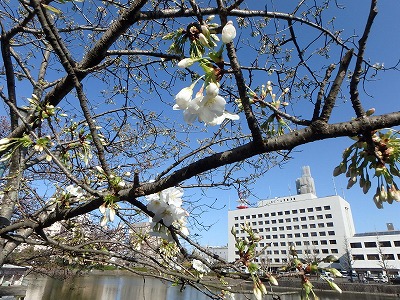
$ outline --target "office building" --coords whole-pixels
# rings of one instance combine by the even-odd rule
[[[259,201],[256,207],[248,207],[242,199],[237,209],[228,212],[228,227],[230,233],[232,226],[238,236],[243,238],[247,236],[241,227],[247,222],[258,235],[262,238],[258,245],[257,251],[262,251],[261,255],[255,261],[267,263],[272,268],[284,265],[289,259],[289,246],[294,245],[299,257],[312,261],[323,258],[331,254],[341,257],[345,252],[347,239],[355,234],[355,230],[349,203],[339,196],[332,196],[317,198],[313,181],[309,168],[305,167],[301,178],[296,181],[297,190],[299,194],[292,196]],[[238,252],[235,248],[235,240],[233,235],[229,233],[228,244],[228,261],[233,261],[239,257]]]

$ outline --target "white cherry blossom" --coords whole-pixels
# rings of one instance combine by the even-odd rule
[[[228,21],[222,30],[222,40],[224,44],[231,43],[236,36],[236,30],[234,26],[232,21]]]

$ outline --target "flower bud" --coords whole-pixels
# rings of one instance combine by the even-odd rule
[[[185,58],[180,61],[179,60],[178,67],[182,68],[186,68],[189,67],[194,64],[195,60],[191,58]]]
[[[198,36],[198,38],[200,42],[203,46],[209,47],[209,42],[206,36],[202,33],[201,32]]]
[[[236,30],[234,26],[232,21],[228,21],[222,30],[222,40],[224,44],[231,43],[236,36]]]

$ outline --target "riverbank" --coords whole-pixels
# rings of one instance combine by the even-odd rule
[[[363,294],[374,294],[385,295],[391,298],[397,299],[396,298],[400,299],[400,285],[377,283],[350,283],[347,279],[341,278],[335,278],[335,282],[341,289],[344,294],[352,294],[356,293]],[[299,280],[294,279],[287,279],[283,278],[279,280],[279,287],[274,287],[274,291],[278,292],[281,290],[285,290],[289,289],[294,290],[301,290]],[[325,282],[321,280],[312,280],[315,292],[322,291],[332,291],[332,293],[338,293],[331,289],[329,285]]]

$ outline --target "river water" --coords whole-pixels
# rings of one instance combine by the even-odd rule
[[[186,288],[181,292],[179,287],[174,287],[169,283],[154,279],[145,279],[132,276],[118,276],[92,275],[88,276],[78,277],[69,280],[61,281],[45,277],[28,277],[28,288],[25,300],[134,300],[138,299],[143,300],[210,300],[207,296],[200,292],[190,287]],[[376,295],[354,294],[341,294],[330,292],[320,292],[317,293],[321,300],[376,300],[399,299],[395,297],[384,297]],[[299,294],[291,295],[282,295],[281,300],[300,300]],[[235,294],[235,300],[256,299],[251,295],[243,295]],[[272,299],[272,297],[266,296],[265,299]]]

